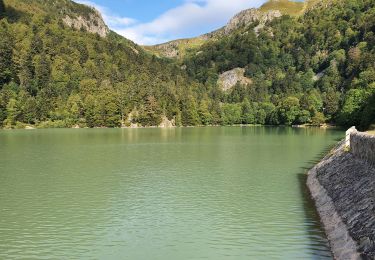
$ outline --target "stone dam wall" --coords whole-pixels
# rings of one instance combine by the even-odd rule
[[[355,132],[350,135],[350,149],[352,154],[357,157],[375,166],[375,135],[372,135],[364,133],[359,132]]]
[[[324,159],[308,172],[308,177],[307,184],[313,198],[329,241],[333,255],[335,259],[375,259],[375,143],[375,137],[364,133],[353,131],[350,135],[350,149],[345,145],[345,141],[340,142]]]

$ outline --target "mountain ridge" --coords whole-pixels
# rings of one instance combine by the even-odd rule
[[[233,18],[224,29],[216,31],[201,38],[187,39],[183,46],[185,53],[180,52],[181,45],[174,45],[181,58],[171,59],[159,57],[111,31],[106,35],[99,36],[98,31],[88,29],[82,24],[75,26],[64,23],[66,15],[73,19],[80,18],[90,20],[90,14],[97,19],[101,19],[91,8],[65,0],[5,0],[6,12],[0,23],[0,128],[21,128],[27,125],[38,127],[70,127],[171,126],[254,124],[288,125],[301,124],[321,125],[325,122],[366,127],[375,121],[375,72],[373,66],[375,61],[374,12],[375,7],[373,0],[354,1],[350,0],[311,0],[301,9],[293,9],[293,16],[269,10],[273,5],[263,6],[265,11],[245,10]],[[286,3],[290,1],[282,0],[271,3]]]
[[[247,26],[258,21],[259,23],[255,29],[256,31],[260,29],[268,22],[283,15],[297,16],[302,14],[307,7],[312,5],[312,3],[319,0],[307,0],[307,2],[298,2],[287,0],[269,0],[258,8],[252,8],[244,10],[238,13],[229,20],[227,24],[220,28],[211,32],[203,34],[199,36],[191,38],[173,40],[165,43],[158,44],[151,46],[142,46],[147,50],[159,56],[170,58],[181,58],[184,56],[186,49],[200,46],[208,40],[214,40],[224,35],[227,35],[241,27]]]
[[[102,37],[107,36],[110,31],[108,27],[105,23],[100,12],[93,7],[67,0],[51,0],[47,2],[44,0],[24,0],[20,1],[14,0],[5,0],[4,3],[8,13],[12,13],[11,18],[12,16],[15,22],[18,19],[27,19],[27,17],[33,17],[36,13],[46,15],[60,19],[67,25],[77,30],[85,30],[91,33],[97,33]]]

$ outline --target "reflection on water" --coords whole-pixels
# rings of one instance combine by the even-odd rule
[[[264,127],[222,128],[149,129],[104,129],[13,131],[0,131],[0,259],[18,258],[37,259],[47,258],[58,259],[242,259],[323,259],[331,257],[315,211],[305,188],[305,168],[311,166],[311,161],[343,134],[338,131],[326,131],[319,129],[301,129]]]

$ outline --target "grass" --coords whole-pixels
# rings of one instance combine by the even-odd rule
[[[274,1],[276,0],[272,0],[267,2],[260,7],[260,11],[266,12],[270,10],[277,10],[281,11],[282,14],[287,14],[293,16],[297,16],[302,14],[304,10],[305,4],[304,2],[295,2],[287,0],[282,0]]]
[[[318,0],[305,0],[308,2],[299,2],[287,0],[270,0],[263,5],[258,9],[262,12],[266,12],[272,10],[279,10],[282,14],[286,14],[292,16],[298,16],[303,14],[306,8],[315,4]],[[188,39],[181,39],[166,43],[153,46],[143,46],[145,49],[159,57],[166,56],[166,51],[159,47],[173,43],[178,46],[173,47],[170,45],[169,50],[177,49],[179,54],[179,59],[181,59],[187,54],[189,50],[193,49],[198,48],[204,44],[207,40],[206,39],[199,37]]]
[[[66,14],[75,17],[80,15],[84,17],[88,18],[90,14],[94,14],[92,8],[82,4],[78,4],[72,1],[68,0],[61,0],[57,1],[45,0],[4,0],[5,7],[12,10],[13,9],[19,12],[32,15],[36,14],[43,15],[49,14],[50,15],[65,16]]]
[[[206,40],[198,37],[199,38],[194,38],[186,40],[182,40],[180,44],[179,45],[179,50],[181,53],[185,53],[188,49],[200,47],[202,45],[206,42]]]
[[[195,38],[175,40],[164,44],[161,44],[153,46],[143,46],[146,50],[150,51],[154,54],[160,57],[161,56],[165,56],[164,52],[166,52],[164,50],[160,49],[160,46],[164,46],[169,44],[170,43],[177,43],[178,48],[179,58],[182,59],[185,55],[189,49],[197,48],[204,44],[206,41],[205,39],[198,37]],[[169,47],[172,48],[176,48],[174,47]]]
[[[368,131],[367,133],[375,135],[375,130],[370,130],[372,131]]]

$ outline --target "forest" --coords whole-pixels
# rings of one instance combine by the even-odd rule
[[[174,121],[177,126],[255,124],[280,125],[297,125],[301,124],[318,125],[329,123],[345,126],[354,125],[364,129],[375,123],[375,3],[371,0],[322,0],[297,18],[286,15],[268,22],[256,35],[254,29],[258,24],[250,24],[214,41],[208,41],[200,47],[191,47],[182,61],[158,57],[111,31],[105,38],[82,29],[77,30],[65,25],[62,19],[65,15],[86,17],[94,12],[91,8],[65,0],[58,0],[48,4],[46,0],[36,0],[31,5],[29,0],[0,0],[0,128],[23,128],[28,125],[41,128],[56,127],[118,127],[131,125],[158,126],[164,117]],[[231,91],[222,91],[217,84],[219,74],[237,67],[246,69],[245,75],[253,81],[250,85],[237,84]]]
[[[329,122],[344,126],[355,125],[365,129],[375,121],[375,14],[374,1],[368,0],[358,1],[352,0],[342,1],[321,1],[303,15],[297,18],[285,15],[270,22],[257,36],[254,31],[255,23],[217,41],[208,42],[198,50],[191,50],[184,61],[189,75],[209,87],[212,93],[211,97],[220,96],[220,100],[226,104],[222,108],[235,115],[239,115],[241,109],[246,112],[244,117],[233,117],[235,122],[267,124],[275,125],[282,124],[318,124]],[[218,74],[237,67],[245,68],[247,77],[253,79],[253,84],[246,86],[237,85],[231,92],[221,95],[215,90]]]

